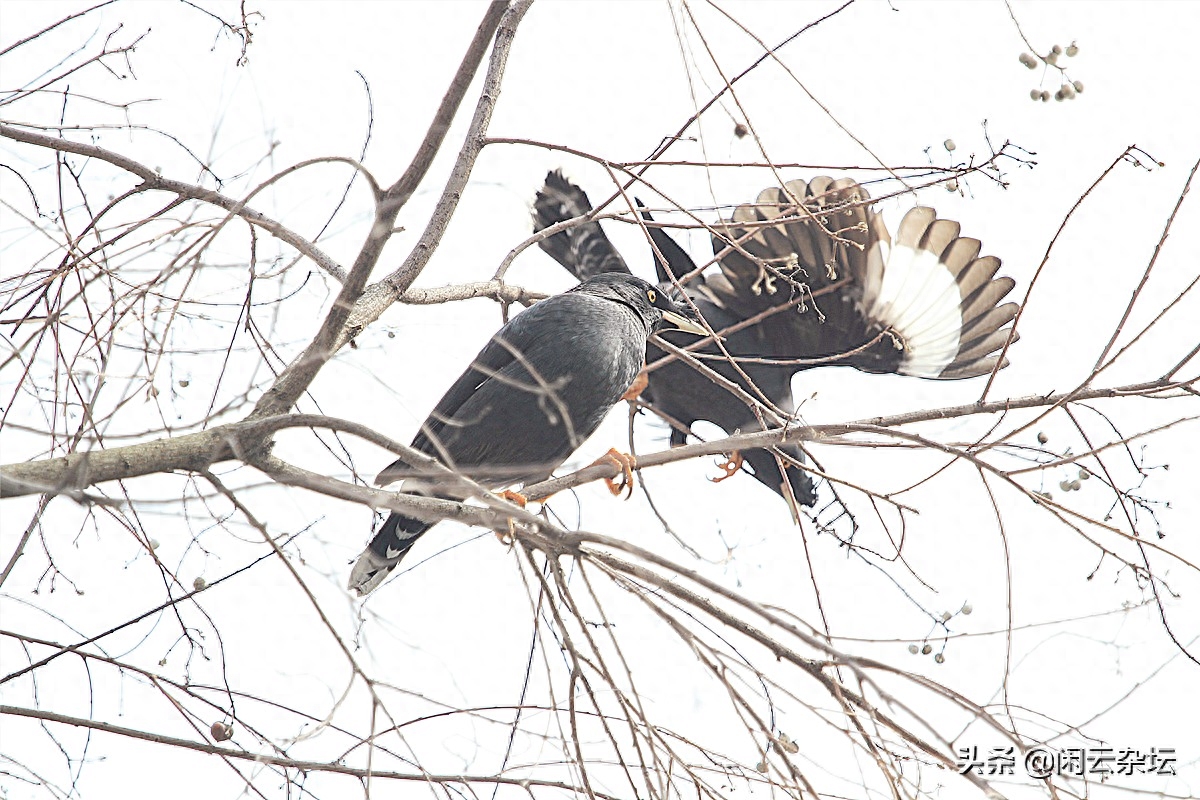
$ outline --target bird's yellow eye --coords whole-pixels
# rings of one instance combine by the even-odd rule
[[[647,297],[650,303],[655,303],[657,299],[657,295],[654,289],[648,289],[647,292]]]

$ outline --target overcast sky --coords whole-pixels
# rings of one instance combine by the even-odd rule
[[[1054,248],[992,399],[1067,390],[1086,377],[1152,254],[1200,150],[1200,62],[1194,57],[1200,5],[1192,3],[1013,3],[1022,31],[1041,52],[1078,42],[1067,72],[1086,89],[1071,102],[1031,102],[1031,89],[1057,89],[1055,77],[1017,62],[1026,47],[1005,4],[860,0],[780,50],[782,63],[757,70],[666,154],[671,160],[800,163],[785,178],[898,166],[951,165],[1012,141],[1025,161],[1002,160],[1005,189],[977,174],[953,194],[937,187],[879,204],[891,229],[915,202],[934,206],[1000,258],[1022,297],[1067,211],[1129,144],[1141,147],[1143,167],[1121,164],[1082,206]],[[921,581],[893,562],[865,563],[807,527],[807,547],[779,500],[748,477],[709,485],[718,469],[705,460],[648,474],[660,511],[705,560],[691,562],[663,532],[641,496],[622,504],[593,486],[552,502],[564,522],[640,541],[758,599],[817,622],[814,585],[839,647],[933,676],[981,703],[998,702],[1006,649],[1005,626],[1024,628],[1012,641],[1011,701],[1069,726],[1098,718],[1093,732],[1115,748],[1177,747],[1180,779],[1126,785],[1183,797],[1200,792],[1197,669],[1170,641],[1139,583],[1034,506],[1006,491],[1003,538],[979,483],[966,468],[912,494],[905,556]],[[333,155],[359,158],[385,184],[405,168],[486,6],[475,2],[259,2],[246,66],[236,66],[240,46],[209,17],[184,5],[120,2],[0,60],[0,90],[26,84],[67,52],[123,24],[122,38],[146,31],[125,81],[96,68],[71,79],[72,93],[124,100],[153,98],[121,115],[74,100],[70,120],[130,121],[177,137],[119,130],[67,134],[126,154],[182,180],[208,180],[179,144],[210,164],[232,197],[302,159]],[[707,48],[728,78],[782,38],[839,7],[838,3],[542,3],[521,22],[489,134],[552,143],[619,162],[645,158],[722,85]],[[400,716],[453,704],[516,704],[532,628],[517,557],[477,531],[443,524],[360,612],[341,587],[372,526],[370,511],[292,489],[249,493],[274,533],[294,532],[306,579],[345,639],[365,645],[357,654],[377,678],[422,695],[394,699]],[[396,306],[320,373],[307,409],[361,421],[404,441],[501,320],[495,303],[479,300],[442,307]],[[342,658],[285,571],[271,561],[205,595],[233,684],[325,716],[350,680]],[[83,592],[30,593],[47,564],[39,546],[25,555],[3,589],[4,628],[69,642],[127,620],[164,599],[161,576],[132,540],[86,534],[54,554]],[[598,201],[612,185],[603,167],[556,149],[498,144],[484,150],[452,225],[417,285],[483,280],[530,234],[529,206],[548,169],[561,167]],[[235,797],[242,783],[214,760],[97,735],[77,787],[80,797]],[[800,374],[795,389],[809,423],[835,422],[975,401],[981,382],[939,383],[829,369]],[[727,713],[686,653],[657,653],[661,631],[619,600],[612,601],[630,642],[640,642],[641,689],[666,719],[703,730],[745,764],[756,760],[746,736],[722,738]],[[187,737],[196,735],[138,681],[62,664],[37,687],[44,708]],[[1174,553],[1200,564],[1195,423],[1140,442],[1135,454],[1153,469],[1142,488]],[[226,576],[264,553],[253,530],[223,535],[148,502],[164,560],[184,578]],[[712,219],[775,181],[766,169],[655,167],[639,196],[654,208],[683,204]],[[1139,330],[1200,270],[1200,209],[1192,192],[1127,328]],[[1200,337],[1200,303],[1191,296],[1097,382],[1112,386],[1156,376]],[[328,166],[285,179],[254,203],[313,237],[341,198],[348,174]],[[496,727],[443,724],[420,729],[419,754],[430,771],[490,773],[504,752]],[[903,487],[941,465],[937,457],[825,447],[826,467],[885,492]],[[220,671],[170,648],[178,629],[159,618],[105,646],[172,677],[217,683]],[[473,89],[429,178],[403,212],[378,274],[395,269],[420,234],[459,146],[476,96]],[[212,360],[183,357],[172,363],[162,404],[184,424],[204,416],[212,397],[179,388],[214,382]],[[297,311],[271,323],[283,352],[293,356],[311,334],[334,283],[297,275]],[[4,719],[0,751],[70,785],[62,757],[33,723]],[[1181,596],[1167,605],[1177,638],[1198,652],[1200,573],[1166,558],[1156,563]],[[0,49],[86,5],[4,0]],[[371,213],[360,184],[320,242],[342,264],[351,262]],[[534,247],[517,258],[508,280],[547,293],[567,289],[573,280]],[[955,620],[945,665],[906,651],[931,631],[927,612],[955,611],[967,602],[975,613]],[[637,272],[650,276],[649,252],[636,227],[610,223],[607,230]],[[1187,412],[1142,402],[1114,412],[1117,424],[1137,431]],[[61,98],[0,107],[4,122],[55,123]],[[573,461],[582,464],[626,440],[622,407]],[[3,561],[30,520],[32,503],[4,501]],[[3,208],[3,277],[24,271],[16,224]],[[283,442],[281,450],[342,478],[350,471],[316,447]],[[180,347],[229,337],[236,325],[215,311],[211,326],[181,332]],[[826,733],[800,714],[786,729],[816,761]],[[177,500],[183,481],[130,482],[133,497]],[[339,713],[341,724],[365,730],[370,705],[359,687]],[[1092,483],[1070,500],[1081,512],[1103,516],[1112,499]],[[354,465],[367,479],[390,460],[381,451],[354,445]],[[12,799],[54,794],[0,773],[0,793]],[[955,441],[983,433],[976,420],[921,429]],[[5,431],[4,462],[36,455],[37,443]],[[63,503],[46,522],[74,537],[83,512]],[[1044,427],[1061,449],[1086,450],[1062,417]],[[665,428],[639,421],[639,449],[665,447]],[[227,399],[267,378],[260,364],[230,382]],[[33,705],[31,684],[0,686],[3,703]],[[330,759],[340,750],[317,741],[294,745],[295,756]],[[33,164],[29,149],[1,141],[0,163]],[[680,235],[695,258],[712,252],[704,235]],[[15,645],[3,643],[3,674],[25,661]],[[128,189],[129,178],[99,169],[89,179]],[[203,1],[197,5],[234,20],[238,4]],[[1020,721],[1030,736],[1054,726],[1034,713]],[[270,729],[279,740],[303,732],[293,717]],[[310,788],[319,798],[346,795],[317,777]],[[973,793],[947,775],[941,798]],[[526,743],[521,761],[561,756]],[[734,137],[734,124],[750,119],[759,139]],[[1025,484],[1055,491],[1063,470]],[[406,785],[376,795],[403,798],[428,789]],[[2,175],[4,200],[17,205],[13,178]],[[231,263],[246,257],[235,238],[226,251]],[[243,469],[229,475],[238,484],[260,480]],[[77,754],[83,738],[59,731]]]

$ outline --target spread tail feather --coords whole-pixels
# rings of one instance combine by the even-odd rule
[[[355,563],[348,580],[348,588],[362,597],[374,590],[401,561],[418,538],[430,528],[431,524],[392,512]]]

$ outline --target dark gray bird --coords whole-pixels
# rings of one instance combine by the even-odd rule
[[[593,275],[568,292],[540,301],[499,329],[429,414],[411,446],[493,489],[547,478],[596,430],[603,418],[631,387],[642,368],[649,336],[670,325],[703,336],[707,332],[692,319],[692,313],[677,305],[666,292],[633,275],[617,273]],[[431,524],[393,512],[385,521],[353,568],[347,585],[361,596],[376,588]],[[399,459],[377,476],[378,485],[401,480],[403,492],[453,498],[453,492]]]
[[[770,363],[746,362],[736,369],[725,360],[705,360],[706,364],[756,397],[793,413],[792,376],[799,370],[823,364],[844,364],[869,372],[891,372],[941,380],[985,375],[995,367],[1018,306],[998,303],[1015,286],[1011,278],[993,278],[1001,262],[993,256],[979,258],[980,241],[959,236],[959,223],[937,219],[933,209],[917,207],[903,218],[894,243],[880,216],[870,209],[868,192],[852,180],[821,177],[764,190],[754,203],[736,207],[730,219],[714,225],[713,248],[720,268],[708,270],[685,285],[689,299],[716,333],[742,323],[742,328],[724,333],[723,346],[733,358],[769,359]],[[704,419],[729,432],[751,432],[763,427],[748,405],[686,364],[676,361],[651,372],[644,398],[685,427]],[[629,270],[597,222],[590,222],[558,233],[539,243],[549,255],[581,280],[598,268]],[[787,446],[743,453],[755,477],[769,488],[806,506],[816,501],[810,476],[791,463],[804,461],[799,448]],[[533,204],[535,230],[591,212],[591,204],[583,190],[553,171]],[[690,257],[661,227],[648,228],[662,259],[656,259],[656,274],[664,286],[696,268]],[[651,344],[646,361],[651,365],[664,354]],[[672,429],[671,444],[683,444],[688,433]],[[721,351],[711,342],[698,351],[713,356]],[[664,336],[681,347],[686,341]]]

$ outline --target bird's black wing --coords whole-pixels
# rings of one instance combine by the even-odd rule
[[[617,365],[617,344],[599,336],[586,324],[604,313],[622,320],[628,315],[615,310],[619,304],[582,294],[568,293],[544,300],[518,315],[493,336],[433,409],[413,441],[411,446],[490,485],[503,485],[547,476],[589,436],[632,381],[641,363],[640,349],[635,366]],[[382,485],[412,475],[412,469],[402,460],[397,460],[376,477]],[[577,375],[581,359],[591,365],[591,375]],[[612,322],[606,315],[598,324]],[[588,355],[593,349],[604,356]],[[605,329],[615,335],[622,331]]]
[[[469,367],[459,376],[446,392],[424,422],[411,444],[412,448],[428,455],[442,457],[433,440],[439,440],[447,423],[453,420],[463,404],[489,379],[489,375],[499,374],[515,360],[514,349],[504,347],[493,337],[476,356]],[[398,459],[382,471],[375,480],[378,485],[386,485],[409,474],[411,469],[407,463]],[[523,314],[514,318],[513,322],[520,318]]]
[[[493,336],[471,362],[470,366],[455,380],[422,424],[410,446],[416,450],[444,461],[446,457],[442,443],[447,425],[454,425],[465,403],[485,385],[512,370],[517,360],[516,354],[530,348],[530,335],[536,336],[536,326],[531,327],[525,322],[517,323],[534,309],[530,309],[513,318],[505,329],[504,337]],[[412,468],[402,459],[398,459],[376,476],[377,485],[386,485],[411,474]]]
[[[568,228],[540,241],[538,246],[581,281],[601,273],[612,272],[630,273],[628,266],[616,250],[598,222],[589,221]],[[544,186],[538,192],[533,205],[534,231],[538,232],[556,223],[587,215],[593,209],[586,194],[581,188],[567,180],[558,169],[548,173]]]

